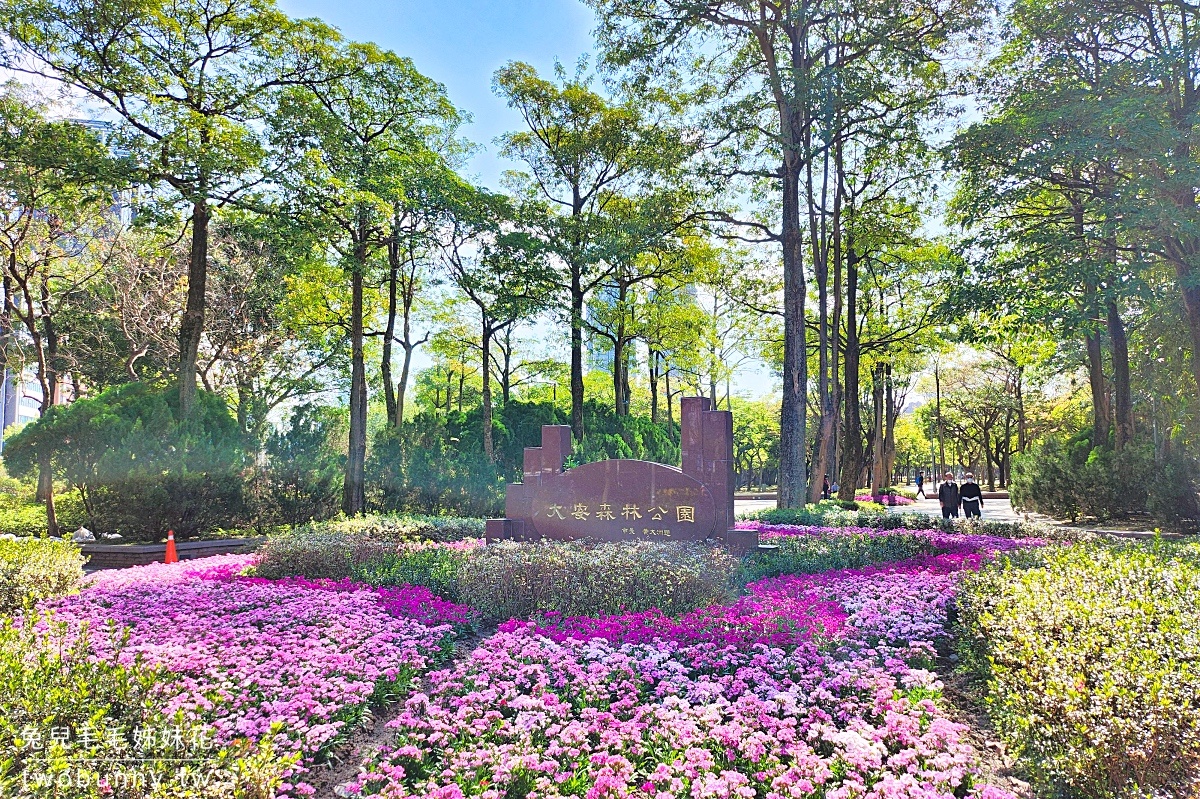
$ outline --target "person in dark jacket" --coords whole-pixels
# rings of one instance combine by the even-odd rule
[[[954,480],[954,473],[947,471],[944,476],[944,480],[938,488],[938,496],[944,519],[958,518],[961,501],[959,486]]]
[[[924,475],[922,470],[917,470],[915,481],[916,482],[917,492],[922,498],[928,499],[923,487],[924,483]]]
[[[976,483],[973,473],[968,472],[960,489],[960,496],[962,509],[966,518],[981,518],[981,512],[983,504],[981,487]]]

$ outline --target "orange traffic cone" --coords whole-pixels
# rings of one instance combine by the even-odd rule
[[[164,563],[168,564],[178,562],[179,560],[176,549],[173,530],[169,530],[166,546]]]

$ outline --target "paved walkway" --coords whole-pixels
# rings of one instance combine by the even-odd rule
[[[1025,521],[1025,515],[1014,511],[1008,499],[984,499],[983,518],[998,521]],[[936,517],[941,517],[940,506],[936,499],[922,499],[918,497],[916,504],[888,508],[893,513],[915,512]],[[772,499],[735,499],[734,505],[735,517],[743,514],[776,507],[776,501]]]
[[[986,520],[1009,522],[1018,522],[1026,520],[1026,515],[1014,510],[1008,499],[983,499],[982,516]],[[888,508],[891,513],[918,513],[941,518],[941,506],[935,497],[930,499],[924,499],[918,497],[915,504]]]

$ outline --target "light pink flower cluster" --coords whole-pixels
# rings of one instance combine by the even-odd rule
[[[863,503],[869,502],[886,505],[897,506],[903,506],[915,504],[915,500],[899,495],[878,495],[864,494],[855,496],[855,501]]]
[[[124,663],[139,659],[172,672],[163,686],[165,708],[211,724],[219,743],[244,738],[258,741],[271,734],[272,724],[282,725],[273,738],[277,753],[300,752],[303,765],[289,774],[280,796],[312,793],[302,776],[313,758],[333,748],[374,699],[407,688],[412,679],[443,658],[452,628],[439,622],[464,619],[467,609],[438,599],[422,588],[377,589],[356,584],[313,583],[300,579],[273,581],[235,577],[254,561],[252,556],[223,556],[169,565],[159,564],[97,574],[81,594],[44,603],[73,632],[87,624],[96,657],[110,656],[121,629],[128,629],[128,641],[118,656]]]
[[[649,613],[602,619],[563,619],[547,627],[511,622],[453,669],[432,674],[430,691],[412,697],[394,722],[395,743],[367,761],[358,778],[343,788],[351,795],[380,795],[397,799],[519,796],[648,797],[834,797],[949,797],[972,791],[996,799],[1009,794],[974,782],[974,754],[963,738],[964,727],[947,720],[935,703],[941,688],[930,666],[959,570],[977,568],[984,555],[958,552],[865,568],[764,580],[750,586],[750,595],[732,606],[706,609],[674,621]],[[777,647],[781,626],[798,630]]]

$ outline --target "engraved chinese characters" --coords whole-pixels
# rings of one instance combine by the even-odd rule
[[[593,538],[603,540],[646,538],[698,540],[714,537],[717,532],[715,508],[711,494],[703,484],[674,468],[651,462],[628,460],[610,460],[583,465],[541,481],[532,499],[528,521],[539,536],[551,538]]]
[[[526,448],[522,483],[510,484],[506,493],[506,518],[488,520],[487,535],[489,539],[519,539],[540,538],[614,540],[716,540],[741,553],[757,544],[756,532],[733,530],[732,415],[727,411],[713,411],[707,398],[693,397],[681,401],[681,468],[637,460],[614,460],[589,463],[564,471],[564,463],[572,448],[570,427],[553,425],[542,426],[542,446]]]

